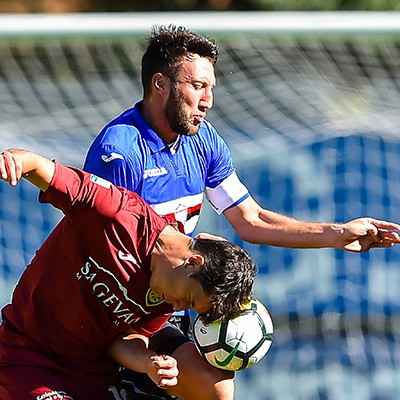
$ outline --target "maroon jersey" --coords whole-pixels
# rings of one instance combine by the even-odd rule
[[[26,269],[14,291],[12,303],[2,310],[3,323],[0,329],[0,365],[38,365],[65,370],[76,369],[82,372],[101,374],[113,368],[113,363],[104,353],[104,349],[116,334],[130,326],[139,333],[148,336],[158,330],[168,318],[172,310],[171,305],[164,303],[149,287],[151,253],[160,233],[171,221],[158,215],[136,194],[125,189],[116,187],[104,180],[77,169],[66,167],[56,163],[55,174],[48,189],[40,195],[40,201],[49,203],[62,210],[65,216],[37,252],[31,263]]]

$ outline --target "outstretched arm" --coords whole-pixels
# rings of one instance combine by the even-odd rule
[[[107,348],[107,352],[111,358],[121,365],[138,372],[147,373],[150,378],[160,387],[166,389],[175,386],[178,382],[177,378],[178,374],[177,362],[173,357],[164,355],[158,355],[147,348],[148,343],[148,339],[141,335],[135,332],[132,328],[128,329],[116,336]]]
[[[11,186],[16,186],[18,182],[21,178],[25,178],[43,191],[47,189],[53,177],[55,169],[55,165],[52,161],[34,153],[29,151],[17,149],[11,149],[3,152],[0,156],[0,173],[2,179],[9,182]]]
[[[338,223],[316,223],[297,220],[262,208],[253,198],[249,197],[240,204],[223,212],[240,237],[244,240],[253,243],[293,248],[311,248],[334,247],[340,249],[358,252],[367,251],[375,247],[390,247],[400,242],[400,236],[396,231],[400,230],[400,224],[368,218],[360,218],[342,224]]]

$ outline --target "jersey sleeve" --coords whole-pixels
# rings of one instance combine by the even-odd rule
[[[103,137],[100,135],[92,144],[86,156],[83,169],[87,171],[110,181],[115,185],[124,187],[132,191],[136,191],[138,183],[140,182],[140,173],[142,169],[138,162],[127,154],[127,150],[131,149],[134,144],[128,140],[133,136],[128,132],[124,132],[130,129],[125,126],[117,125],[107,129]],[[121,146],[114,145],[119,142]],[[125,139],[121,143],[121,137]]]
[[[168,319],[172,314],[166,314],[156,317],[151,315],[141,318],[137,323],[132,325],[132,328],[138,333],[145,336],[145,337],[149,337],[153,334],[160,330]]]
[[[85,210],[95,209],[98,213],[107,217],[111,217],[115,215],[121,207],[124,198],[121,190],[114,186],[107,180],[73,167],[67,167],[55,161],[55,173],[48,189],[44,192],[40,192],[39,201],[42,203],[49,203],[63,212],[71,221],[77,218],[82,218],[85,214]]]
[[[223,213],[227,209],[232,207],[242,202],[245,198],[249,197],[249,192],[245,185],[239,180],[234,167],[231,153],[229,148],[225,142],[217,133],[213,127],[209,125],[209,130],[211,134],[209,142],[212,147],[210,153],[212,156],[210,160],[208,174],[206,181],[205,194],[207,199],[214,210],[219,214]]]
[[[206,197],[213,209],[219,214],[223,213],[224,211],[241,203],[245,199],[249,197],[249,193],[247,189],[239,179],[235,171],[229,177],[224,180],[215,188],[210,188],[206,187],[205,191]]]

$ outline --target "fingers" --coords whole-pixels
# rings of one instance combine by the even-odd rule
[[[359,235],[357,235],[357,224],[353,225],[354,231],[353,229],[354,239],[358,236],[360,238],[364,236],[371,238],[374,243],[374,247],[390,247],[390,243],[400,243],[400,236],[396,231],[400,231],[400,225],[396,223],[380,220],[369,218],[360,218],[362,219],[352,221],[356,223],[361,223],[362,227]],[[383,244],[383,246],[375,246],[379,243]]]
[[[392,242],[378,242],[380,243],[375,243],[371,244],[371,249],[374,248],[389,248],[394,246],[396,244]]]
[[[179,373],[176,360],[172,357],[165,355],[152,356],[152,364],[156,371],[156,378],[155,383],[161,388],[166,388],[171,387],[177,385],[178,381],[177,377]]]
[[[389,248],[400,242],[400,237],[398,233],[384,230],[379,230],[378,239],[374,236],[368,232],[360,236],[355,239],[350,240],[344,245],[343,249],[354,252],[364,252],[369,250],[373,248]]]
[[[367,229],[366,235],[369,235],[375,243],[376,242],[380,242],[379,232],[377,227],[369,220],[367,220],[366,223],[366,231]]]
[[[396,223],[380,220],[372,219],[370,218],[369,220],[370,224],[374,225],[376,227],[381,230],[381,229],[384,230],[399,231],[400,229],[400,225]]]
[[[400,227],[398,224],[386,221],[379,220],[373,219],[369,219],[369,223],[377,229],[377,235],[370,235],[374,239],[374,243],[373,247],[391,247],[395,244],[400,242],[400,236],[396,231],[400,231]]]
[[[11,186],[16,186],[21,177],[23,168],[21,160],[17,155],[8,151],[4,151],[0,156],[0,173],[2,179],[9,182]]]
[[[8,174],[6,168],[5,157],[5,153],[7,152],[4,152],[4,153],[0,155],[0,171],[1,177],[3,180],[7,180],[8,178]]]
[[[395,244],[396,243],[400,243],[400,235],[397,233],[398,232],[379,229],[379,233],[380,241],[383,242],[391,243]]]

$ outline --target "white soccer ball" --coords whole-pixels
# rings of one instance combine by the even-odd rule
[[[218,320],[210,324],[204,324],[199,316],[196,317],[194,324],[194,340],[197,348],[202,356],[213,366],[221,369],[233,371],[241,370],[249,367],[259,362],[267,353],[272,343],[273,335],[273,323],[270,314],[264,305],[258,299],[252,299],[249,303],[244,306],[244,310],[236,317],[224,323]]]

